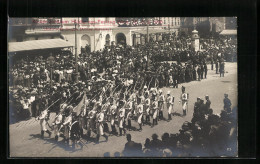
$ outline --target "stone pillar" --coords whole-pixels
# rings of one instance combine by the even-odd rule
[[[198,51],[200,50],[200,46],[198,32],[197,30],[193,30],[192,33],[192,46],[193,50]]]

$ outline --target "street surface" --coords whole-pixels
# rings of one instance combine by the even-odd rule
[[[232,108],[237,106],[237,63],[225,63],[225,77],[219,77],[219,74],[215,74],[215,71],[210,70],[211,66],[208,65],[208,78],[201,81],[195,81],[179,85],[179,88],[162,88],[164,96],[170,90],[172,95],[175,97],[174,110],[178,113],[182,114],[181,104],[179,103],[182,85],[186,86],[186,91],[189,95],[188,111],[187,116],[183,117],[179,116],[173,116],[171,122],[163,121],[159,121],[157,126],[152,128],[149,126],[143,126],[143,132],[134,131],[130,131],[133,141],[144,144],[147,137],[151,139],[152,133],[158,133],[159,139],[164,132],[173,133],[178,133],[182,125],[186,121],[191,121],[193,113],[193,108],[197,97],[201,97],[205,102],[205,95],[208,94],[211,101],[211,107],[216,115],[223,109],[223,103],[224,93],[227,93],[232,103]],[[79,146],[74,150],[65,146],[62,142],[60,138],[58,143],[54,141],[54,136],[52,135],[49,139],[45,133],[45,139],[40,138],[40,123],[33,118],[32,119],[9,125],[10,145],[10,156],[13,157],[103,157],[105,152],[109,152],[112,157],[115,152],[122,152],[127,141],[125,136],[118,137],[116,136],[109,136],[108,142],[103,142],[106,140],[102,137],[100,137],[100,143],[96,144],[93,142],[87,142],[82,138],[83,146]],[[136,122],[133,119],[132,126],[139,128]],[[164,117],[168,118],[167,112],[165,107],[164,113]],[[51,123],[54,116],[52,114],[49,123]],[[92,134],[94,138],[96,134]]]

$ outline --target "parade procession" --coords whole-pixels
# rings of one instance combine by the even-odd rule
[[[237,52],[236,37],[224,37],[220,34],[209,37],[198,37],[198,31],[193,27],[192,32],[187,34],[180,32],[173,31],[160,32],[162,38],[157,40],[148,35],[146,41],[135,45],[130,45],[121,40],[110,44],[99,50],[89,50],[93,45],[81,46],[81,50],[77,49],[77,41],[74,48],[66,47],[52,49],[20,52],[14,51],[9,58],[9,117],[11,133],[11,138],[23,134],[31,137],[31,142],[35,139],[39,147],[49,142],[55,147],[41,155],[52,156],[51,151],[55,151],[54,156],[60,157],[63,151],[68,153],[64,156],[90,156],[117,157],[184,157],[217,155],[232,156],[237,151],[236,142],[237,137],[236,98],[236,84],[236,58]],[[16,153],[16,144],[11,143],[11,147],[14,151],[14,155],[23,156],[21,147],[20,153]],[[34,144],[29,141],[24,141],[28,150],[28,146]],[[24,133],[31,129],[33,134]],[[16,137],[14,142],[22,143]],[[40,148],[34,148],[40,154]],[[161,139],[157,137],[162,134]],[[80,31],[75,31],[75,35]],[[44,141],[40,146],[40,141]],[[87,150],[89,154],[83,152]],[[199,40],[198,46],[196,40]]]

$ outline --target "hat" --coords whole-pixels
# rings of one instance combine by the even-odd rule
[[[162,90],[160,88],[159,93],[162,93]]]
[[[202,98],[198,97],[197,96],[197,101],[199,99],[200,100]]]
[[[168,91],[167,94],[170,95],[170,91]]]
[[[145,84],[144,88],[147,89],[147,86]]]

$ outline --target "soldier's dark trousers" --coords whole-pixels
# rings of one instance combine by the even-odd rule
[[[207,77],[207,72],[205,72],[205,80]]]
[[[186,116],[186,110],[183,110],[183,116]]]
[[[91,135],[91,131],[89,129],[87,132],[87,136],[89,139]]]
[[[115,135],[116,131],[115,125],[113,125],[111,126],[112,132],[113,135],[114,133]]]
[[[58,141],[58,135],[55,136],[55,141]]]
[[[124,128],[119,128],[119,132],[121,137],[122,136],[122,132],[123,130],[125,135],[126,131]]]
[[[148,115],[146,115],[146,121],[145,119],[146,123],[150,123],[150,116]]]
[[[100,138],[100,134],[97,134],[96,141],[98,143]],[[108,140],[108,136],[104,134],[102,135],[106,140],[107,142]]]
[[[41,138],[45,137],[44,136],[44,131],[42,129],[41,134]]]
[[[128,129],[129,131],[132,127],[131,123],[131,119],[128,119]]]
[[[171,118],[171,114],[168,114],[168,120],[169,120],[173,119]]]
[[[211,70],[213,70],[214,65],[212,63],[211,66]]]
[[[159,117],[162,121],[163,117],[163,111],[159,111]]]
[[[154,120],[156,119],[153,119],[153,123],[152,126],[155,126],[156,121]]]
[[[139,129],[141,132],[142,128],[142,124],[143,123],[139,124]]]

